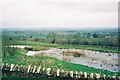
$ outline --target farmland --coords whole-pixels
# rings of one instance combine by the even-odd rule
[[[14,64],[22,65],[27,67],[28,65],[32,65],[32,67],[37,66],[37,67],[41,65],[43,69],[44,67],[46,68],[50,67],[56,69],[63,69],[66,71],[79,71],[90,73],[100,73],[100,75],[106,74],[108,77],[108,75],[112,76],[117,75],[117,77],[120,73],[117,71],[114,72],[98,68],[92,67],[88,66],[90,65],[85,65],[72,63],[69,61],[61,60],[56,58],[52,56],[27,56],[26,53],[30,51],[41,51],[50,50],[54,48],[59,49],[72,49],[77,50],[75,49],[82,50],[87,50],[99,52],[104,53],[110,54],[109,53],[119,54],[119,44],[118,33],[116,29],[114,30],[95,30],[91,31],[73,30],[68,30],[52,31],[26,30],[16,30],[12,29],[14,30],[3,30],[2,37],[2,61],[3,63]],[[29,47],[20,48],[14,47],[16,45],[22,45],[27,46]],[[76,53],[70,53],[69,51],[68,55],[74,54]],[[117,66],[120,66],[117,62],[116,60]],[[10,46],[13,45],[13,47],[8,47],[9,46]],[[112,64],[113,66],[116,64]]]

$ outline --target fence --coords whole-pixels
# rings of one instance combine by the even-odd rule
[[[1,68],[3,77],[7,76],[8,78],[10,77],[25,78],[43,78],[59,80],[120,80],[120,76],[119,75],[111,76],[110,75],[106,76],[107,75],[103,74],[102,75],[98,73],[90,73],[79,71],[81,72],[77,71],[66,71],[62,69],[61,71],[61,69],[45,68],[41,66],[37,67],[38,66],[34,66],[28,65],[30,66],[26,66],[20,65],[22,66],[12,64],[10,65],[2,63]]]

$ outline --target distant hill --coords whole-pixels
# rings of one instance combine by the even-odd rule
[[[30,29],[26,28],[2,28],[2,31],[67,31],[71,32],[78,31],[93,32],[99,32],[97,31],[102,32],[118,32],[118,28],[94,28],[84,29],[86,28],[82,29],[79,28],[75,29],[77,28],[73,29],[60,28],[50,29],[51,28],[46,29],[34,28],[28,28]]]

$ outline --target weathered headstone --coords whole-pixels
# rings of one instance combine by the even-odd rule
[[[14,66],[14,64],[11,64],[10,69],[10,71],[12,71]]]

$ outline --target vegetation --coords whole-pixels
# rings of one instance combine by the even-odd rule
[[[24,31],[4,31],[3,34],[4,32],[3,36],[7,36],[3,38],[9,40],[17,40],[32,41],[43,43],[53,44],[66,45],[80,45],[95,46],[100,46],[104,48],[104,46],[107,47],[113,48],[117,49],[119,45],[118,42],[119,44],[118,34],[118,30],[101,30],[85,31],[79,30],[73,31],[67,30],[69,31],[60,30],[62,31],[37,31],[37,32],[33,30],[34,31],[26,31],[22,30]]]
[[[97,69],[91,67],[85,66],[79,64],[75,64],[61,60],[56,59],[56,58],[45,56],[27,56],[23,54],[20,53],[24,53],[25,50],[23,49],[17,49],[16,51],[16,55],[14,56],[5,56],[7,57],[3,58],[3,61],[4,63],[13,64],[11,63],[25,66],[32,65],[33,68],[35,64],[37,66],[38,66],[42,65],[42,69],[43,67],[47,68],[50,67],[56,69],[61,68],[59,69],[64,69],[66,71],[72,71],[70,70],[77,71],[75,70],[80,71],[85,71],[89,73],[92,73],[90,72],[95,73],[99,73],[109,75],[113,76],[111,75],[120,74],[116,72],[111,72],[103,70]]]
[[[24,31],[5,30],[2,34],[3,38],[2,36],[2,59],[4,63],[9,63],[9,64],[13,63],[15,64],[27,66],[31,64],[32,66],[36,65],[37,66],[42,65],[42,67],[51,67],[56,69],[58,68],[70,71],[71,70],[76,71],[85,71],[89,73],[91,72],[95,73],[99,73],[103,74],[110,75],[120,74],[119,72],[110,72],[105,70],[92,68],[93,67],[84,66],[79,64],[75,64],[65,61],[56,59],[56,58],[45,56],[28,56],[24,54],[25,52],[30,50],[32,51],[45,50],[53,48],[63,48],[67,49],[71,48],[80,49],[94,50],[95,51],[108,52],[119,53],[120,50],[118,50],[119,46],[119,42],[118,33],[116,30],[110,30],[112,31],[106,30],[107,31],[102,30],[98,31],[78,31],[80,30],[72,31],[33,31]],[[14,47],[8,47],[11,45],[26,45],[31,47],[26,47],[23,49],[16,48]],[[74,56],[81,56],[80,52],[79,54],[74,52]],[[70,53],[65,53],[68,54]]]
[[[54,44],[44,43],[32,41],[26,41],[22,40],[18,41],[12,40],[10,42],[11,45],[24,45],[33,46],[32,49],[33,47],[35,51],[38,50],[44,50],[52,48],[65,48],[66,49],[70,48],[83,49],[91,50],[103,52],[108,52],[119,53],[120,50],[119,50],[115,48],[116,49],[108,47],[104,46],[105,47],[99,46],[95,46],[81,45],[69,45],[65,44],[67,45]],[[8,42],[10,41],[5,41]]]

